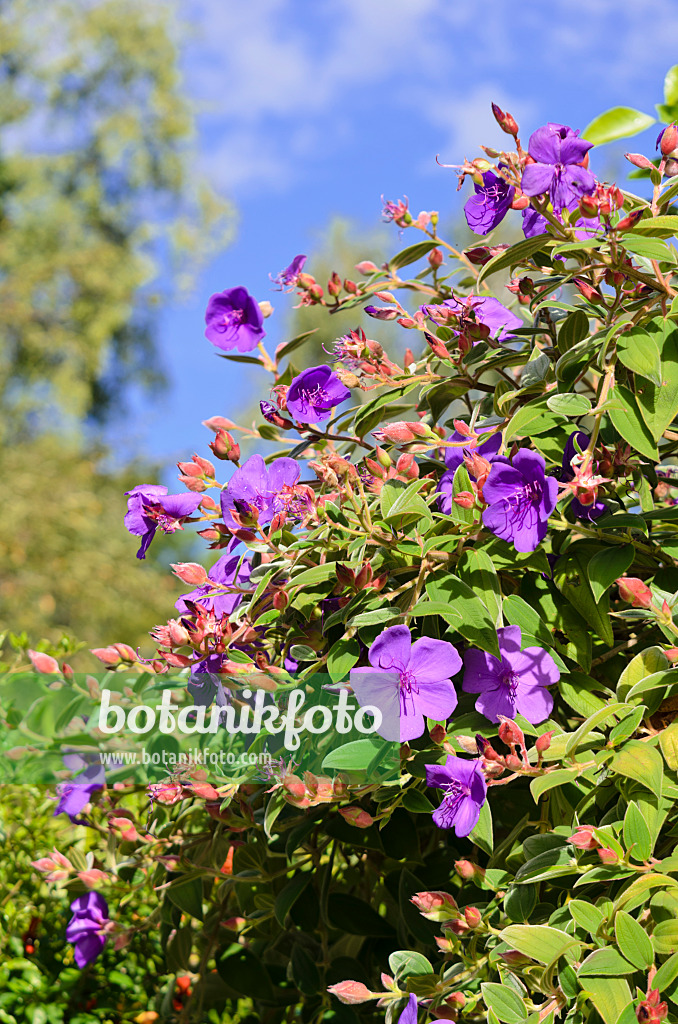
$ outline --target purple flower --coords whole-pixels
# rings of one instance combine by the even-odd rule
[[[209,300],[205,316],[206,326],[205,335],[212,344],[225,351],[236,349],[241,352],[247,352],[255,349],[266,333],[263,329],[263,315],[257,302],[244,287],[238,286],[213,295]]]
[[[312,423],[324,420],[330,416],[332,408],[342,403],[350,397],[350,391],[327,364],[308,368],[292,380],[287,393],[287,410],[296,419],[304,423]]]
[[[544,215],[539,213],[533,207],[527,207],[522,213],[522,225],[523,233],[526,238],[534,237],[548,232],[549,223]]]
[[[548,718],[553,708],[553,697],[546,688],[555,684],[560,679],[560,672],[551,655],[540,647],[529,647],[521,651],[521,630],[517,625],[497,629],[501,660],[481,650],[468,650],[464,657],[465,672],[462,685],[465,692],[479,694],[476,704],[476,710],[495,723],[501,715],[513,720],[518,712],[532,724],[537,724]]]
[[[447,642],[426,637],[421,638],[412,644],[409,627],[402,625],[387,628],[379,635],[370,648],[368,655],[370,666],[350,670],[350,683],[361,707],[374,706],[381,712],[381,722],[376,731],[387,740],[404,742],[423,735],[425,727],[424,717],[444,722],[457,705],[457,695],[450,678],[461,669],[461,660],[454,646]]]
[[[181,528],[184,520],[196,511],[202,500],[202,494],[189,493],[174,495],[168,495],[166,486],[141,484],[125,494],[129,497],[128,510],[124,519],[125,526],[131,534],[143,538],[136,557],[143,560],[158,527],[166,533],[172,533]]]
[[[462,319],[459,327],[464,327],[464,322],[477,323],[487,326],[490,330],[490,335],[500,341],[509,341],[513,336],[510,331],[525,326],[523,321],[509,310],[494,297],[487,296],[483,297],[471,295],[460,299],[453,297],[444,301],[441,305],[452,308]]]
[[[547,521],[555,508],[558,496],[558,483],[555,477],[545,477],[545,462],[541,455],[523,448],[517,452],[512,461],[500,456],[494,459],[491,471],[483,488],[483,496],[489,507],[483,512],[483,524],[499,537],[514,544],[515,549],[520,552],[532,552],[544,538],[547,531]]]
[[[583,452],[587,449],[590,440],[588,435],[582,431],[575,431],[569,437],[564,450],[560,478],[563,483],[574,479],[575,474],[572,465],[572,460],[578,452],[575,442],[579,446],[579,450]],[[593,521],[608,511],[607,505],[601,501],[595,501],[590,505],[584,505],[576,496],[571,501],[570,508],[576,518],[585,521]]]
[[[296,460],[286,457],[274,459],[268,468],[260,454],[254,454],[234,474],[226,487],[221,494],[221,507],[224,524],[233,530],[241,529],[232,516],[232,511],[245,512],[250,508],[259,512],[258,521],[259,525],[267,525],[277,513],[294,511],[294,489],[300,477],[300,467]]]
[[[93,890],[76,898],[71,904],[73,915],[66,928],[66,939],[75,945],[75,961],[78,967],[82,969],[97,958],[103,949],[106,939],[104,929],[108,922],[108,907],[105,898]]]
[[[66,813],[73,823],[82,810],[90,801],[92,794],[96,791],[103,788],[105,781],[105,770],[101,764],[93,764],[71,781],[57,785],[57,792],[60,798],[55,810],[54,814]]]
[[[523,212],[523,232],[526,238],[540,235],[549,232],[549,223],[544,215],[538,213],[535,209],[528,207]],[[580,218],[575,225],[575,237],[580,240],[593,237],[604,228],[599,218]],[[576,200],[568,205],[567,209],[572,210],[579,204]],[[562,218],[559,213],[554,213],[555,218],[562,222]],[[561,255],[555,258],[564,262],[565,257]]]
[[[469,228],[477,234],[486,235],[496,227],[504,218],[511,206],[516,189],[491,171],[483,173],[483,185],[475,184],[475,194],[465,204],[464,211]]]
[[[294,257],[290,265],[274,277],[270,275],[272,281],[278,285],[280,290],[294,288],[296,285],[298,276],[302,271],[308,256],[300,254]]]
[[[521,181],[522,192],[529,197],[548,193],[555,211],[559,212],[574,202],[578,202],[582,195],[592,192],[595,187],[595,177],[590,171],[580,165],[593,144],[579,138],[579,132],[560,124],[550,122],[533,133],[529,140],[528,153],[535,162],[526,166]]]
[[[453,490],[454,475],[466,456],[475,451],[486,460],[491,463],[497,458],[502,442],[501,432],[497,432],[479,446],[475,438],[469,438],[455,430],[448,440],[455,442],[467,441],[464,447],[446,448],[444,458],[448,471],[441,477],[438,487],[439,498],[438,503],[440,510],[445,514],[449,515],[451,511]],[[477,431],[482,432],[483,427],[476,427]]]
[[[482,806],[486,800],[487,786],[485,778],[482,772],[480,758],[469,761],[450,755],[444,765],[425,765],[427,786],[441,789],[444,794],[441,804],[433,813],[433,820],[439,828],[447,829],[454,828],[458,838],[467,837],[477,824]]]
[[[187,605],[187,601],[199,603],[208,610],[213,612],[219,618],[224,615],[228,616],[238,607],[242,600],[242,595],[236,592],[228,593],[212,587],[208,584],[203,584],[177,600],[175,606],[181,614],[189,614],[190,610]],[[251,571],[250,561],[243,561],[238,572],[241,559],[239,555],[224,554],[212,567],[208,573],[208,578],[216,584],[236,586],[242,588],[248,583]]]

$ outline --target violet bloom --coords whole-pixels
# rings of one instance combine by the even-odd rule
[[[479,694],[475,709],[493,722],[499,721],[499,715],[514,719],[518,712],[534,725],[548,719],[553,707],[553,696],[546,688],[555,684],[560,679],[560,671],[550,654],[540,647],[529,647],[521,651],[521,630],[517,625],[497,629],[501,659],[480,650],[468,650],[464,657],[465,671],[462,686],[465,692]]]
[[[103,788],[105,781],[105,770],[101,764],[93,764],[71,781],[57,784],[57,793],[60,798],[55,810],[54,814],[66,813],[74,824],[77,817],[83,809],[90,801],[93,793]]]
[[[272,281],[278,285],[280,290],[294,288],[296,285],[298,276],[302,271],[308,256],[300,254],[294,257],[290,265],[274,277],[270,275]]]
[[[456,707],[458,696],[450,678],[461,669],[461,660],[455,648],[448,642],[426,637],[420,638],[412,644],[409,627],[401,625],[387,628],[379,635],[371,646],[368,655],[370,666],[352,669],[350,673],[350,683],[361,707],[372,706],[381,711],[381,722],[376,730],[386,740],[404,742],[421,736],[425,729],[425,717],[444,722]]]
[[[238,286],[212,295],[208,303],[205,316],[206,326],[205,335],[210,342],[218,348],[227,351],[235,348],[240,352],[247,352],[255,349],[266,333],[263,329],[263,315],[257,302],[244,287]]]
[[[490,463],[494,462],[498,455],[502,442],[501,432],[495,433],[486,441],[478,446],[476,438],[467,438],[462,434],[455,430],[447,440],[455,442],[467,441],[464,447],[446,448],[444,457],[447,471],[440,479],[438,487],[438,506],[443,513],[448,515],[451,513],[454,478],[456,471],[463,462],[466,456],[475,451]],[[478,431],[482,432],[482,427],[476,427]]]
[[[228,616],[238,607],[242,600],[242,595],[236,592],[226,593],[207,584],[203,584],[177,600],[175,606],[181,614],[190,614],[186,601],[198,603],[219,618],[224,615]],[[225,554],[209,570],[208,577],[213,583],[236,586],[242,588],[246,586],[249,580],[251,569],[250,561],[243,561],[238,572],[241,556]]]
[[[469,228],[477,234],[486,235],[496,227],[504,218],[511,206],[515,192],[515,188],[493,172],[488,171],[482,174],[483,185],[474,184],[475,193],[465,204],[464,211]]]
[[[560,478],[561,482],[568,482],[574,479],[575,474],[572,465],[572,460],[578,452],[575,442],[579,446],[579,450],[583,452],[587,449],[590,440],[588,435],[582,431],[575,431],[569,437],[563,452],[562,468]],[[575,495],[570,504],[570,508],[576,518],[585,521],[593,521],[608,511],[607,505],[601,501],[595,501],[589,505],[584,505]]]
[[[174,495],[168,495],[166,486],[141,484],[125,494],[129,497],[128,510],[124,519],[125,526],[131,534],[143,538],[136,557],[143,560],[158,527],[166,533],[172,533],[181,528],[185,519],[195,512],[202,500],[202,494],[189,493]]]
[[[521,182],[522,192],[529,197],[548,193],[554,210],[559,212],[573,202],[578,202],[584,194],[592,192],[595,187],[595,177],[590,171],[580,165],[593,144],[579,138],[579,132],[560,124],[550,122],[534,132],[529,141],[528,154],[536,162],[526,165]]]
[[[245,512],[249,509],[258,512],[258,525],[267,525],[278,512],[294,512],[294,489],[300,477],[300,467],[296,460],[286,457],[276,459],[267,467],[261,455],[255,453],[234,474],[226,487],[221,493],[221,507],[224,524],[233,531],[241,528],[232,516],[232,511]]]
[[[442,802],[432,815],[434,823],[440,828],[447,829],[454,828],[458,838],[467,837],[477,824],[482,806],[487,797],[487,784],[482,771],[480,758],[469,761],[456,756],[449,755],[444,765],[426,765],[426,782],[429,787],[441,789],[444,794]]]
[[[75,945],[75,961],[77,966],[82,969],[95,960],[103,950],[106,939],[105,928],[109,921],[107,903],[102,895],[94,891],[90,891],[77,897],[71,904],[73,915],[66,928],[66,940]]]
[[[533,552],[547,533],[547,521],[555,508],[558,496],[558,483],[556,479],[545,475],[545,462],[541,455],[526,449],[520,449],[511,461],[501,456],[494,459],[491,471],[483,488],[483,496],[488,505],[483,514],[483,524],[500,538],[513,543],[518,552]]]
[[[499,341],[510,341],[514,336],[511,331],[525,326],[523,320],[505,307],[498,299],[490,296],[478,296],[472,295],[459,299],[453,297],[444,301],[442,305],[451,308],[466,321],[487,326],[490,330],[490,336]]]
[[[529,238],[549,232],[549,223],[544,215],[539,213],[534,209],[529,207],[524,210],[522,215],[523,221],[522,226],[525,237]],[[575,237],[580,240],[594,237],[604,228],[599,218],[584,218],[580,217],[575,224]],[[578,201],[569,204],[567,208],[572,211],[578,205]],[[554,213],[555,218],[562,223],[562,218],[559,213]],[[566,256],[560,255],[555,258],[564,262]]]
[[[287,393],[287,410],[296,419],[304,423],[314,423],[327,419],[331,414],[332,409],[349,398],[351,393],[329,366],[321,365],[307,369],[292,380]]]

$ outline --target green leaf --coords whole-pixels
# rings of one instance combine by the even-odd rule
[[[616,690],[618,699],[625,700],[633,686],[652,675],[668,669],[669,663],[662,649],[654,645],[641,652],[633,658],[623,671],[618,681]]]
[[[609,616],[609,598],[606,592],[599,601],[595,599],[588,581],[588,564],[599,549],[586,543],[575,542],[559,559],[555,566],[553,575],[556,586],[600,638],[611,647],[615,641]]]
[[[541,434],[559,425],[563,422],[564,417],[552,411],[548,404],[549,398],[539,397],[520,407],[509,423],[505,431],[504,440],[506,445],[514,436],[525,437]]]
[[[499,1021],[509,1024],[518,1024],[527,1019],[528,1013],[524,1004],[518,993],[508,986],[495,983],[482,983],[481,988],[482,996],[487,1007],[493,1011]]]
[[[615,917],[615,934],[619,948],[624,957],[628,960],[639,970],[647,970],[654,962],[654,953],[651,940],[642,926],[628,913],[621,911]]]
[[[271,1003],[275,1001],[274,989],[268,972],[258,957],[250,949],[240,949],[233,953],[228,951],[217,957],[216,964],[218,974],[227,985],[240,995]]]
[[[605,947],[594,951],[586,957],[577,973],[579,977],[596,976],[620,976],[634,973],[636,968],[630,963],[613,947]]]
[[[635,395],[621,385],[617,385],[610,390],[610,396],[616,404],[609,409],[609,416],[614,426],[623,439],[644,456],[656,462],[660,460],[654,439],[649,427],[642,415]]]
[[[632,801],[628,806],[624,817],[623,830],[624,845],[634,859],[644,862],[651,856],[653,845],[652,838],[649,827],[637,803]]]
[[[433,967],[426,957],[420,953],[409,950],[398,950],[390,954],[388,960],[391,971],[396,981],[403,980],[411,975],[420,975],[433,973]]]
[[[203,892],[201,875],[174,880],[168,887],[166,891],[167,898],[182,911],[194,918],[202,921],[203,913]]]
[[[559,330],[557,343],[559,352],[563,354],[585,339],[589,333],[589,317],[583,309],[577,309],[568,315],[562,322]]]
[[[659,735],[659,744],[666,763],[669,768],[674,771],[678,770],[678,721],[674,721],[666,728],[661,731]]]
[[[631,544],[612,547],[605,547],[595,554],[588,563],[587,570],[588,579],[594,598],[597,602],[617,578],[623,575],[633,562],[635,555],[635,547]]]
[[[606,706],[607,702],[596,695],[594,691],[600,691],[604,688],[600,682],[578,672],[572,672],[560,678],[559,688],[562,698],[579,714],[586,718]]]
[[[623,1024],[619,1019],[626,1008],[632,1004],[632,998],[628,983],[623,977],[589,977],[586,981],[582,995],[588,994],[591,1001],[602,1018],[605,1024]]]
[[[488,855],[492,854],[494,846],[492,817],[489,802],[486,799],[481,808],[478,822],[470,834],[469,838],[481,848]]]
[[[394,256],[389,262],[389,267],[393,270],[397,270],[413,263],[427,255],[432,249],[436,247],[437,243],[433,241],[423,241],[407,247]]]
[[[380,746],[384,741],[380,739],[374,742],[370,739],[356,740],[343,745],[329,752],[324,759],[322,764],[323,770],[332,769],[339,771],[365,771],[375,756],[379,752]]]
[[[354,638],[342,638],[333,645],[329,654],[327,664],[329,673],[334,683],[343,681],[347,674],[360,658],[360,646],[358,640]]]
[[[573,417],[577,417],[588,414],[592,408],[590,400],[586,396],[576,393],[566,393],[560,394],[556,393],[547,398],[546,404],[551,411],[560,416]]]
[[[407,394],[420,386],[416,383],[389,389],[362,406],[356,415],[354,423],[354,428],[357,435],[362,437],[377,426],[388,412],[387,407],[393,403],[398,403]]]
[[[403,797],[402,804],[406,809],[412,813],[424,813],[431,814],[435,808],[424,794],[420,790],[409,787],[405,790]]]
[[[639,221],[633,226],[633,233],[639,233],[651,235],[665,235],[670,237],[678,231],[678,216],[672,215],[662,215],[660,216],[647,218]]]
[[[649,379],[656,385],[660,387],[662,380],[661,353],[656,337],[638,326],[617,336],[616,345],[618,357],[625,366],[633,372]]]
[[[575,768],[569,769],[557,769],[542,776],[533,779],[530,784],[530,788],[534,801],[538,802],[541,795],[551,789],[558,786],[565,785],[576,780],[580,774],[579,769]]]
[[[495,624],[498,628],[502,626],[502,601],[500,583],[493,562],[485,550],[477,548],[468,548],[463,551],[457,565],[457,573],[460,579],[468,585],[480,598],[490,614]]]
[[[276,353],[276,358],[279,363],[282,358],[288,355],[294,350],[302,345],[318,331],[318,327],[314,329],[301,333],[282,346]]]
[[[308,885],[312,880],[313,876],[313,872],[299,872],[280,892],[275,899],[274,912],[276,919],[281,927],[285,928],[285,921],[288,914],[294,905],[304,892]]]
[[[493,619],[485,606],[469,586],[453,574],[448,574],[443,577],[434,578],[426,586],[426,591],[431,600],[450,604],[461,617],[459,623],[454,626],[466,640],[495,656],[500,657],[497,634]]]
[[[500,937],[510,948],[518,951],[542,964],[548,964],[557,960],[568,950],[577,951],[580,947],[580,943],[565,932],[555,928],[543,925],[510,925],[501,931]]]
[[[411,612],[412,617],[436,615],[442,617],[444,621],[456,628],[461,620],[461,613],[451,606],[440,601],[431,601],[424,599],[417,604]]]
[[[660,991],[660,992],[669,987],[678,976],[678,953],[674,953],[669,959],[665,961],[657,971],[652,982],[652,987]]]
[[[655,949],[657,953],[662,954],[674,953],[678,951],[678,920],[673,919],[661,922],[655,925],[652,940]]]
[[[663,764],[661,756],[657,750],[640,741],[632,740],[627,742],[623,748],[615,754],[610,765],[612,770],[636,781],[659,797],[662,790]]]
[[[620,139],[631,137],[645,130],[655,123],[655,118],[633,108],[620,106],[612,108],[600,115],[591,122],[582,133],[582,137],[596,145],[600,145]]]
[[[664,240],[657,238],[649,237],[645,235],[624,234],[623,243],[625,248],[630,252],[648,259],[675,263],[675,255]]]
[[[477,281],[477,286],[491,274],[525,262],[537,252],[544,248],[552,238],[549,233],[522,240],[491,259],[481,269]]]
[[[329,562],[321,565],[306,569],[297,576],[291,579],[289,585],[290,587],[303,586],[307,587],[313,584],[326,581],[336,576],[336,562]]]
[[[584,721],[570,737],[566,744],[565,751],[566,755],[573,754],[581,742],[599,725],[612,716],[619,716],[621,712],[625,712],[630,709],[627,704],[619,703],[611,703],[606,705]]]
[[[567,902],[567,908],[569,912],[578,926],[589,932],[592,937],[596,935],[605,918],[605,916],[599,908],[588,902],[583,900],[574,899]]]

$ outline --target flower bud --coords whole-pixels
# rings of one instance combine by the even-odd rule
[[[442,251],[438,248],[434,248],[428,255],[428,261],[431,267],[436,269],[442,265],[444,259]]]
[[[652,604],[652,593],[649,587],[641,580],[637,578],[627,577],[623,577],[616,580],[618,586],[621,599],[636,608],[642,608],[649,609]]]
[[[609,866],[615,865],[619,862],[618,854],[610,848],[601,847],[597,851],[599,857],[602,863]]]
[[[618,222],[615,226],[617,231],[629,231],[643,216],[644,208],[635,210]]]
[[[475,879],[482,880],[485,875],[485,870],[478,865],[465,859],[454,861],[454,866],[457,873],[463,880],[468,881]]]
[[[438,723],[430,729],[430,738],[433,743],[440,745],[445,742],[447,735],[445,727],[442,724]]]
[[[115,667],[121,663],[121,659],[119,654],[113,645],[104,648],[90,649],[90,652],[104,664],[111,667]]]
[[[203,566],[197,563],[192,563],[175,563],[170,565],[175,575],[183,582],[191,586],[200,586],[210,582],[207,573]]]
[[[369,828],[375,821],[370,814],[361,808],[356,806],[338,808],[339,812],[344,819],[351,825],[358,828],[363,829]]]
[[[474,494],[468,491],[459,491],[452,499],[454,503],[466,509],[470,509],[473,508],[476,502],[476,498]]]
[[[625,153],[624,157],[636,167],[643,169],[654,170],[656,166],[647,157],[641,154],[633,153]]]
[[[529,205],[529,198],[524,195],[515,195],[511,203],[511,209],[521,211],[526,209]]]
[[[340,294],[342,287],[341,277],[334,271],[328,281],[327,288],[328,292],[331,296],[335,297]]]
[[[232,421],[220,416],[215,416],[201,422],[202,424],[216,433],[221,429],[226,430],[236,429],[237,425]]]
[[[354,295],[358,293],[359,289],[357,284],[350,279],[346,278],[344,281],[343,286],[346,292]]]
[[[593,303],[602,303],[603,299],[602,294],[594,287],[584,280],[576,277],[573,282],[581,294],[589,301]]]
[[[506,755],[505,762],[506,766],[513,771],[518,771],[522,769],[523,765],[522,761],[517,755],[513,754]]]
[[[231,435],[227,431],[220,429],[217,433],[214,441],[209,443],[209,447],[217,458],[237,463],[240,458],[240,448]]]
[[[594,830],[591,826],[583,825],[576,828],[575,832],[568,840],[569,843],[582,850],[590,850],[597,849],[600,845],[595,836]]]
[[[475,247],[465,252],[465,255],[473,265],[483,265],[489,261],[492,258],[490,250],[486,245],[481,247]]]
[[[44,653],[28,649],[27,653],[35,670],[43,674],[51,674],[60,672],[59,665],[56,659]]]
[[[551,745],[551,739],[554,734],[553,730],[542,734],[536,739],[535,746],[538,753],[541,754],[547,751]]]
[[[480,911],[478,908],[470,906],[471,907],[465,907],[463,912],[465,920],[469,928],[477,928],[482,922],[482,916]]]
[[[588,218],[592,218],[597,215],[599,206],[598,201],[595,196],[589,195],[584,195],[580,200],[579,207],[583,215]]]
[[[498,732],[499,738],[508,746],[524,745],[524,736],[522,731],[513,720],[502,717]]]
[[[648,989],[646,999],[639,1003],[636,1009],[636,1015],[640,1024],[661,1024],[668,1014],[668,1007],[666,1002],[660,1002],[660,993],[658,989],[651,989],[648,980]]]
[[[424,891],[416,894],[409,899],[424,918],[431,921],[442,922],[453,920],[459,916],[457,903],[451,895],[442,891]]]
[[[366,276],[378,271],[379,269],[372,261],[366,260],[362,261],[355,265],[355,269],[360,273]]]
[[[518,135],[519,128],[516,121],[510,113],[502,111],[498,104],[492,103],[492,111],[494,116],[502,131],[515,137]]]
[[[271,303],[267,300],[261,300],[258,304],[263,317],[268,318],[273,314],[274,308]]]
[[[385,307],[366,306],[364,310],[368,315],[379,320],[385,321],[394,320],[400,315],[398,309],[389,309]]]
[[[678,146],[678,128],[675,124],[671,124],[662,131],[660,138],[660,150],[663,156],[672,155]]]
[[[356,1005],[373,999],[375,996],[363,983],[357,981],[345,980],[329,987],[327,991],[334,995],[343,1003],[347,1005]]]

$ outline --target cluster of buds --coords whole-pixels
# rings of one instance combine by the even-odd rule
[[[444,935],[435,939],[442,952],[453,952],[456,946],[453,936],[458,936],[470,930],[479,928],[482,924],[482,916],[477,907],[469,906],[460,909],[453,896],[448,893],[441,891],[426,891],[417,893],[411,897],[411,901],[425,919],[443,924]]]
[[[678,125],[672,123],[662,130],[657,139],[656,147],[659,151],[660,157],[659,167],[650,159],[643,154],[633,153],[626,153],[625,157],[635,166],[642,169],[653,171],[659,171],[659,174],[670,178],[678,175]]]
[[[32,866],[38,871],[45,876],[45,880],[49,882],[60,882],[77,878],[90,889],[101,883],[111,881],[108,873],[94,866],[94,854],[90,851],[86,858],[86,868],[81,870],[76,869],[69,859],[54,848],[51,855],[31,862]]]
[[[659,626],[673,635],[678,635],[678,629],[673,620],[673,609],[666,599],[662,597],[662,602],[660,608],[654,603],[655,599],[649,586],[640,579],[632,577],[621,577],[615,581],[619,588],[619,593],[622,600],[628,603],[633,607],[646,610]]]
[[[321,482],[332,488],[342,488],[358,478],[358,472],[355,466],[348,460],[332,451],[324,451],[319,460],[309,461],[309,467],[313,469],[316,475]]]
[[[312,275],[303,272],[297,275],[295,284],[298,289],[297,295],[300,300],[296,308],[320,304],[325,305],[324,294],[323,288]]]
[[[382,215],[384,222],[392,222],[401,228],[414,227],[424,230],[431,224],[436,227],[438,219],[438,211],[421,211],[415,220],[409,210],[409,201],[407,197],[396,202],[384,200],[382,195],[383,210]]]
[[[341,563],[336,563],[336,572],[337,582],[334,593],[339,594],[348,589],[355,593],[369,589],[380,592],[389,580],[387,571],[374,578],[373,568],[369,562],[363,562],[360,568],[355,570]],[[351,598],[350,594],[345,600],[341,599],[342,603],[347,603]]]
[[[353,380],[349,381],[342,376],[341,369],[337,371],[341,379],[350,386],[361,386],[364,390],[368,389],[359,382],[361,377],[374,378],[371,387],[378,386],[382,378],[389,378],[396,374],[401,374],[402,370],[390,360],[379,343],[367,337],[363,329],[358,327],[337,340],[330,354],[352,373]]]
[[[288,774],[274,788],[281,788],[285,801],[301,809],[345,799],[348,794],[347,786],[344,780],[339,776],[334,779],[324,776],[317,776],[307,770],[302,778],[295,774]]]
[[[419,467],[412,452],[402,453],[395,463],[383,448],[376,446],[376,459],[365,458],[364,463],[366,468],[367,486],[372,493],[379,494],[387,480],[397,479],[407,483],[419,478]]]
[[[195,453],[191,462],[178,462],[177,466],[180,472],[178,479],[189,491],[200,493],[211,487],[216,486],[215,469],[212,463]]]
[[[636,1017],[640,1024],[660,1024],[668,1016],[668,1007],[666,1002],[660,1001],[660,991],[657,989],[652,989],[649,982],[646,997],[636,1005]]]
[[[362,293],[363,286],[348,278],[343,279],[335,272],[333,272],[327,284],[327,291],[333,298],[337,298],[343,290],[350,296],[354,296]]]
[[[489,740],[479,735],[474,737],[458,736],[457,741],[467,753],[480,754],[483,771],[490,785],[506,771],[517,773],[527,772],[532,773],[539,770],[545,752],[549,749],[553,732],[542,733],[535,741],[535,747],[538,757],[537,766],[530,763],[524,734],[514,720],[500,715],[498,737],[510,749],[510,753],[503,755],[496,751]]]
[[[140,664],[140,660],[137,654],[129,645],[122,643],[115,643],[104,648],[91,649],[91,653],[101,661],[107,669],[115,669],[122,666],[126,667]]]
[[[596,851],[602,864],[608,866],[613,866],[619,862],[618,854],[613,850],[603,845],[599,840],[596,834],[597,831],[595,827],[586,825],[581,825],[576,827],[574,834],[568,838],[568,843],[585,852]]]
[[[608,186],[598,183],[593,193],[582,196],[579,206],[582,215],[587,219],[598,218],[608,221],[612,213],[622,208],[624,199],[622,192],[616,185]]]

